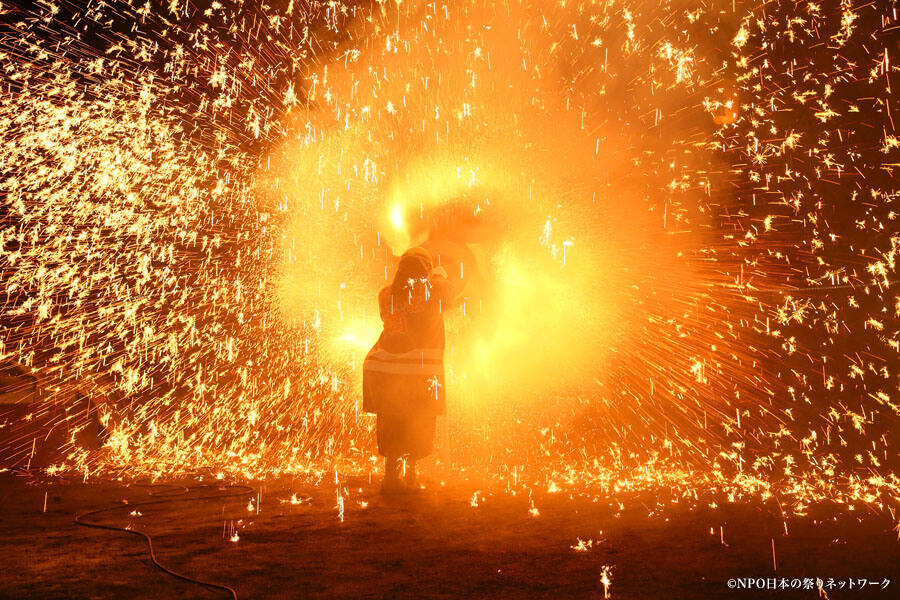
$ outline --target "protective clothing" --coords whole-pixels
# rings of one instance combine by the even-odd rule
[[[425,249],[413,248],[402,255],[393,283],[380,291],[378,298],[383,332],[364,360],[363,367],[363,410],[379,415],[378,429],[379,449],[384,456],[407,456],[414,460],[431,453],[434,428],[434,417],[445,414],[444,372],[443,356],[445,343],[443,313],[453,299],[450,286],[440,267],[433,270],[430,256]]]
[[[379,414],[377,418],[376,431],[377,442],[380,454],[386,457],[404,457],[411,463],[428,456],[433,452],[436,423],[436,417],[432,415],[421,415],[417,414],[407,415]]]

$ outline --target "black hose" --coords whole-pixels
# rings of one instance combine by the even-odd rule
[[[190,488],[173,484],[156,484],[150,485],[138,483],[142,487],[151,487],[162,486],[168,488],[180,488],[174,493],[165,493],[165,497],[178,496],[177,498],[170,498],[163,500],[155,500],[133,504],[123,504],[77,515],[74,522],[79,525],[92,528],[125,532],[143,537],[148,543],[151,560],[156,567],[176,578],[205,587],[227,591],[234,600],[238,599],[236,591],[227,585],[200,580],[177,572],[165,566],[156,558],[150,535],[136,530],[120,527],[83,522],[84,518],[124,508],[134,508],[144,506],[187,501],[211,500],[244,496],[254,493],[253,488],[241,485],[225,486],[225,490],[235,490],[234,493],[195,497],[184,497],[192,491],[204,488],[219,487],[212,485],[195,486]]]

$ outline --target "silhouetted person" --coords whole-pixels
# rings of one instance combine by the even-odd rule
[[[406,462],[406,489],[417,490],[416,461],[429,455],[433,450],[436,417],[445,413],[444,372],[443,358],[445,342],[442,311],[449,307],[452,297],[450,284],[442,267],[433,268],[431,255],[424,248],[412,248],[402,255],[392,284],[379,292],[378,301],[384,331],[365,359],[363,369],[364,411],[377,414],[376,430],[379,453],[385,457],[385,477],[381,487],[383,492],[392,493],[404,490],[401,474],[404,458]]]

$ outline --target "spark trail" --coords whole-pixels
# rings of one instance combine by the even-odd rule
[[[899,497],[892,429],[900,412],[897,190],[895,7],[839,3],[582,2],[471,2],[42,3],[30,12],[3,4],[0,176],[3,310],[2,357],[33,368],[46,394],[30,416],[74,432],[85,423],[77,402],[93,401],[112,433],[105,450],[93,454],[69,444],[65,470],[163,472],[211,468],[251,477],[288,472],[373,468],[372,419],[359,414],[360,361],[380,330],[374,298],[406,246],[424,243],[446,262],[465,302],[448,314],[449,435],[443,460],[554,488],[619,490],[665,485],[793,496],[797,507],[828,498],[882,505]],[[33,445],[25,423],[8,423],[9,453],[24,460]]]

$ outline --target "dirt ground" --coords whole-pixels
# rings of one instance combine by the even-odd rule
[[[900,598],[900,544],[891,516],[865,510],[811,509],[807,516],[783,519],[776,506],[724,503],[714,507],[674,500],[664,492],[621,498],[587,498],[558,493],[491,491],[468,481],[442,486],[434,479],[425,479],[426,490],[414,497],[381,497],[374,480],[329,476],[318,482],[283,479],[252,484],[252,490],[227,487],[208,478],[163,482],[193,487],[187,495],[178,485],[148,486],[117,481],[77,481],[8,471],[0,474],[0,597],[63,599],[148,598],[229,598],[227,590],[205,588],[168,575],[151,564],[145,539],[123,532],[86,528],[73,522],[77,514],[112,507],[118,508],[85,518],[87,522],[133,528],[151,535],[158,560],[179,573],[233,587],[239,598],[604,598],[603,567],[609,567],[609,597],[622,599],[763,598],[824,598],[817,589],[759,591],[728,588],[729,578],[770,578],[835,580],[824,592],[832,599]],[[243,494],[228,498],[196,500],[197,497]],[[343,521],[337,491],[343,495]]]

